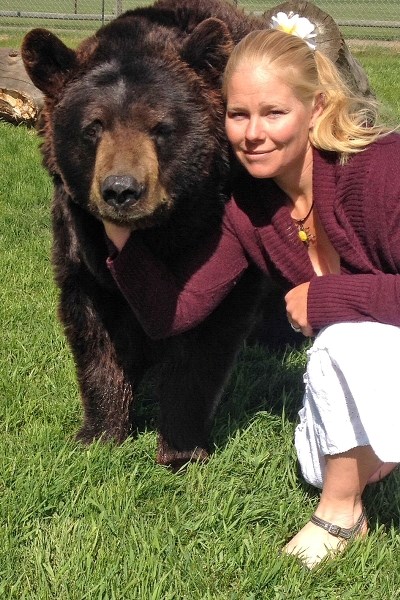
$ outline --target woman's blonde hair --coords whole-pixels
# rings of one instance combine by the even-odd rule
[[[237,44],[230,56],[224,73],[222,91],[226,99],[229,80],[243,62],[250,66],[261,67],[272,71],[291,87],[297,98],[305,104],[313,102],[320,93],[324,109],[310,132],[310,141],[316,148],[339,152],[343,163],[348,155],[362,150],[380,135],[389,131],[385,126],[378,124],[378,104],[372,100],[356,94],[348,87],[334,64],[321,52],[312,50],[305,41],[298,37],[278,30],[258,30],[250,33]]]

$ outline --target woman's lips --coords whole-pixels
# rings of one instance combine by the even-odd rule
[[[257,150],[259,151],[245,150],[246,149],[242,150],[243,153],[250,156],[258,156],[266,154],[269,154],[274,151],[274,149],[268,150]]]

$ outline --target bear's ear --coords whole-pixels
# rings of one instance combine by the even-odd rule
[[[55,98],[58,94],[71,74],[77,66],[77,60],[75,52],[69,48],[56,36],[46,29],[33,29],[24,38],[21,49],[21,54],[25,68],[34,85],[44,93],[48,97]]]
[[[226,64],[228,57],[234,46],[232,38],[227,27],[221,20],[214,18],[208,18],[200,23],[193,31],[184,44],[181,54],[181,58],[187,63],[201,76],[209,80],[216,85],[218,85]]]

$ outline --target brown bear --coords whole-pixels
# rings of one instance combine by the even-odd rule
[[[187,333],[158,341],[150,339],[118,290],[105,264],[108,251],[101,218],[128,224],[173,271],[179,269],[180,260],[213,229],[217,234],[224,203],[228,197],[228,150],[223,131],[223,105],[219,91],[221,74],[233,43],[253,28],[264,26],[260,20],[247,16],[223,0],[160,2],[151,7],[131,10],[107,25],[73,51],[47,30],[33,29],[23,41],[22,56],[30,78],[46,97],[40,125],[44,163],[55,183],[52,210],[54,272],[60,291],[59,314],[74,356],[84,411],[84,421],[77,438],[87,444],[97,437],[123,442],[134,430],[135,392],[149,366],[161,361],[159,382],[155,393],[159,404],[159,439],[157,461],[175,468],[188,461],[206,458],[209,451],[209,430],[221,393],[243,339],[252,324],[260,296],[260,274],[250,269],[223,303],[204,323]],[[160,297],[160,308],[169,319],[174,307],[165,307]]]
[[[158,462],[176,468],[190,460],[206,459],[209,451],[209,433],[216,407],[240,346],[255,319],[265,282],[257,271],[250,268],[218,309],[202,324],[187,333],[158,341],[150,339],[118,290],[105,264],[108,250],[101,218],[128,225],[172,271],[179,272],[181,259],[213,232],[217,241],[223,206],[229,195],[229,153],[223,130],[223,104],[220,92],[220,77],[232,46],[249,31],[270,26],[270,20],[250,16],[224,0],[160,0],[152,6],[129,11],[107,25],[73,51],[47,30],[35,29],[26,36],[21,50],[25,67],[34,84],[46,95],[40,128],[44,163],[54,181],[53,218],[53,260],[55,277],[60,290],[60,317],[74,356],[84,410],[84,422],[77,437],[86,443],[98,437],[123,442],[134,430],[135,393],[145,373],[155,363],[161,364],[155,394],[160,404]],[[332,47],[336,59],[345,46],[339,33],[337,39],[328,32],[326,14],[319,11],[318,39]],[[171,320],[174,308],[159,298],[160,312]],[[270,336],[275,317],[269,320],[266,338]],[[320,9],[305,3],[313,15]]]

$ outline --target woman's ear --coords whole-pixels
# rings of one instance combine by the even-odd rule
[[[322,113],[325,107],[325,96],[322,92],[318,92],[320,93],[317,93],[314,99],[313,104],[312,114],[310,122],[310,128],[312,128],[315,124],[315,123],[318,118]]]

